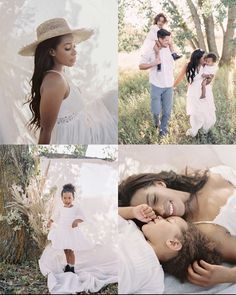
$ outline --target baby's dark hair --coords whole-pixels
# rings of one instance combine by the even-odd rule
[[[152,24],[157,24],[157,23],[160,19],[161,17],[164,18],[164,23],[167,23],[167,19],[165,15],[162,13],[160,13],[156,15],[154,19],[154,23]]]
[[[161,29],[157,31],[157,38],[165,39],[164,38],[166,37],[171,35],[172,34],[168,31],[164,29]]]
[[[213,61],[214,62],[218,61],[217,60],[217,55],[215,53],[211,52],[209,53],[204,57],[207,58],[211,58]]]
[[[182,246],[181,250],[178,252],[177,256],[173,258],[168,261],[161,262],[164,271],[174,276],[182,282],[187,280],[188,273],[188,269],[189,265],[196,261],[204,260],[205,261],[212,264],[219,264],[223,261],[221,254],[217,251],[213,242],[212,242],[202,233],[199,230],[194,224],[188,223],[188,229],[182,232],[183,235],[180,239]]]
[[[75,191],[75,187],[71,184],[65,184],[63,187],[62,191],[61,192],[61,196],[63,196],[63,193],[70,192],[71,192],[74,198]]]

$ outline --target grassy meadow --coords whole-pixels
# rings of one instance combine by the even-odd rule
[[[219,69],[213,83],[213,91],[215,100],[217,121],[215,125],[207,135],[200,130],[196,138],[188,137],[185,134],[190,125],[188,116],[186,114],[186,101],[187,83],[185,79],[179,84],[174,92],[174,103],[171,118],[169,122],[169,134],[161,139],[153,125],[150,109],[150,94],[148,78],[148,71],[141,71],[137,69],[120,69],[119,76],[119,144],[236,144],[236,67],[232,65],[231,67],[225,66]],[[176,63],[175,76],[177,75],[185,61],[183,60]]]
[[[49,294],[47,286],[47,279],[41,274],[38,266],[38,262],[36,261],[27,261],[19,265],[9,264],[1,262],[0,265],[0,294]],[[76,294],[117,294],[118,284],[114,283],[115,284],[110,284],[104,287],[99,291],[94,293],[90,292],[83,291]]]

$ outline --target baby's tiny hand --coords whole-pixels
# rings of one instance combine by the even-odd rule
[[[156,215],[152,208],[146,204],[142,204],[133,208],[133,213],[135,218],[143,222],[145,222],[147,223],[153,219],[157,218],[156,217]]]
[[[78,224],[83,222],[83,220],[79,219],[75,219],[72,224],[72,228],[74,228],[78,226]]]
[[[78,226],[78,221],[76,220],[74,220],[72,224],[72,228],[74,228]]]

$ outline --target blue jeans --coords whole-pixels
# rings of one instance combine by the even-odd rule
[[[160,131],[164,132],[162,133],[167,133],[168,123],[171,113],[173,102],[173,88],[171,87],[165,88],[161,88],[157,87],[152,84],[151,85],[151,111],[153,115],[154,121],[154,123],[156,127],[160,127]],[[160,118],[160,112],[161,114],[162,112],[161,121]],[[159,125],[159,119],[160,123]]]

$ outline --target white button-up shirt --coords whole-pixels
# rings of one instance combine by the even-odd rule
[[[155,86],[157,87],[164,88],[173,87],[174,81],[174,61],[169,48],[170,47],[164,48],[165,47],[161,48],[159,52],[161,64],[161,71],[157,71],[157,66],[150,68],[149,73],[149,82]],[[155,51],[152,49],[142,53],[141,57],[140,64],[146,64],[154,62],[156,58],[155,55]]]

